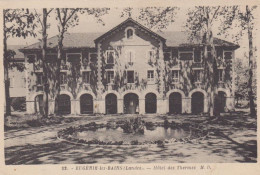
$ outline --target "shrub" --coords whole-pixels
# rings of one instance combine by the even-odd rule
[[[15,97],[11,98],[11,105],[13,109],[13,110],[18,111],[25,111],[26,109],[26,98],[24,97]]]

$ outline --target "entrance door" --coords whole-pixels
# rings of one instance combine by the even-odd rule
[[[128,114],[132,114],[139,113],[138,104],[139,106],[139,100],[137,95],[132,93],[128,93],[130,94],[126,94],[124,97],[124,113]]]
[[[148,93],[145,97],[145,112],[148,113],[156,113],[157,109],[157,100],[156,95],[152,93]]]
[[[182,98],[180,93],[176,92],[172,93],[171,93],[169,97],[169,113],[174,114],[178,114],[182,113]]]
[[[106,95],[106,100],[105,98],[106,106],[106,114],[116,114],[117,112],[117,96],[114,94],[110,94]]]
[[[71,112],[71,104],[70,97],[67,95],[63,94],[59,96],[58,103],[58,108],[59,114],[70,114]]]
[[[217,110],[221,113],[225,112],[226,100],[226,96],[225,92],[219,91],[218,94],[217,102],[216,107],[217,105]]]
[[[81,114],[93,114],[93,99],[92,95],[88,94],[83,94],[80,98],[80,106]]]
[[[203,111],[204,107],[204,95],[200,92],[196,92],[192,94],[192,103],[191,101],[192,109],[192,113],[195,114],[203,113],[204,109]]]
[[[35,98],[35,113],[38,113],[43,114],[43,95],[37,95]]]

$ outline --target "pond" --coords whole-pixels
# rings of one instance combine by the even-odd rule
[[[133,141],[137,141],[140,143],[148,142],[152,142],[160,140],[165,141],[163,140],[180,139],[185,138],[189,136],[191,134],[190,131],[186,131],[183,129],[176,129],[160,127],[155,127],[152,129],[148,129],[144,126],[144,132],[143,134],[137,133],[125,133],[121,127],[118,127],[113,129],[111,128],[99,128],[94,131],[89,130],[85,131],[78,132],[74,132],[72,136],[77,139],[82,139],[88,141],[94,140],[98,140],[102,142],[106,142],[106,143],[111,141],[114,142],[118,142],[123,141],[123,143],[129,143]]]

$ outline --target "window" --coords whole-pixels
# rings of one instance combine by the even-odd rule
[[[127,39],[132,39],[133,37],[133,30],[132,29],[128,29],[127,32]]]
[[[106,63],[109,64],[114,64],[114,62],[115,52],[112,50],[108,50],[106,53]]]
[[[37,73],[36,76],[36,84],[39,85],[43,85],[43,74],[41,73]]]
[[[167,61],[171,60],[171,52],[164,52],[164,60]]]
[[[171,73],[173,83],[174,82],[178,82],[179,80],[179,70],[172,70]]]
[[[60,85],[65,85],[67,82],[67,76],[65,72],[61,72],[60,75]]]
[[[107,71],[107,82],[109,83],[113,83],[114,81],[114,71]]]
[[[223,82],[224,80],[224,72],[223,74],[224,70],[222,69],[218,69],[218,80],[219,82]]]
[[[9,84],[10,82],[9,87],[12,88],[14,87],[14,79],[13,78],[9,78]]]
[[[194,54],[194,58],[193,62],[196,63],[201,63],[202,59],[201,59],[203,55],[203,51],[202,53],[201,50],[197,49],[195,49]]]
[[[155,55],[155,51],[154,50],[150,50],[149,52],[148,50],[147,57],[148,61],[152,61],[154,59]]]
[[[127,71],[127,83],[134,83],[134,71]]]
[[[180,52],[179,55],[179,59],[182,60],[193,60],[193,51],[189,52]]]
[[[81,58],[81,53],[67,53],[66,55],[68,63],[69,62],[80,62]]]
[[[89,53],[89,59],[91,63],[92,61],[92,63],[97,61],[97,54],[95,53]]]
[[[194,81],[197,82],[201,82],[201,70],[194,70]]]
[[[135,59],[134,51],[132,51],[128,50],[127,52],[126,50],[126,55],[128,63],[133,63]]]
[[[232,55],[233,57],[232,52],[232,51],[224,51],[224,59],[232,59]]]
[[[148,70],[147,73],[147,80],[150,81],[154,81],[154,70]]]
[[[84,71],[86,72],[82,72],[82,82],[85,83],[89,84],[90,82],[90,71]]]

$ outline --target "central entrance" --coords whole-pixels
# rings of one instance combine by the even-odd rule
[[[192,94],[191,104],[192,108],[192,113],[194,114],[198,114],[203,113],[204,103],[204,95],[200,92],[196,92]]]
[[[169,97],[169,113],[172,114],[181,114],[182,112],[182,98],[180,93],[176,92],[172,93],[171,93]]]
[[[116,114],[117,112],[117,97],[116,95],[111,93],[111,94],[106,95],[105,101],[106,105],[106,114]]]
[[[83,94],[80,98],[80,108],[81,114],[93,114],[93,99],[92,95],[88,94]]]
[[[148,113],[156,113],[157,109],[157,99],[155,94],[153,93],[148,93],[145,97],[145,112]]]
[[[67,94],[63,94],[59,96],[58,99],[58,110],[59,114],[70,114],[71,112],[71,105],[70,96],[66,95]]]
[[[127,114],[134,114],[139,113],[139,99],[137,95],[133,93],[129,93],[125,95],[124,98],[124,113]]]

